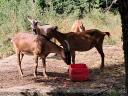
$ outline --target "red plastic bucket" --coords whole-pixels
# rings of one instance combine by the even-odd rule
[[[83,81],[88,80],[89,76],[89,70],[86,65],[87,64],[72,64],[70,65],[69,66],[69,71],[68,69],[69,73],[69,78],[73,81]]]

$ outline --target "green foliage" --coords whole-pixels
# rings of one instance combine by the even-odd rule
[[[49,1],[45,0],[37,0],[37,4],[40,8],[40,12],[43,14],[48,11],[50,11],[50,12],[58,15],[62,15],[66,16],[69,15],[73,14],[71,15],[75,15],[79,18],[83,18],[82,17],[89,12],[94,9],[102,9],[106,10],[104,9],[109,6],[112,2],[112,0],[47,0]],[[117,10],[116,7],[111,6],[113,7],[112,10],[113,12],[117,12],[114,10]]]
[[[0,57],[5,57],[7,55],[12,53],[14,51],[9,51],[12,50],[11,42],[8,41],[13,35],[15,33],[21,31],[25,31],[29,29],[28,20],[27,22],[27,17],[30,13],[32,16],[32,7],[30,3],[31,3],[30,1],[26,0],[0,0],[0,38],[1,36],[0,41]],[[5,42],[7,43],[4,42],[7,41],[9,42]]]
[[[48,11],[52,12],[53,13],[58,15],[62,15],[66,16],[71,14],[75,14],[79,17],[82,18],[85,13],[86,12],[87,12],[88,7],[87,9],[88,4],[87,4],[86,0],[52,0],[48,2],[46,2],[43,0],[44,1],[38,0],[37,3],[38,6],[40,6],[42,14],[43,14]]]
[[[47,7],[45,0],[38,0],[37,3],[37,5],[41,7],[41,8],[43,11],[45,7]]]
[[[13,52],[11,44],[11,42],[9,41],[16,32],[25,31],[29,31],[30,29],[30,23],[27,19],[27,16],[31,16],[33,18],[38,20],[43,24],[47,24],[56,25],[58,26],[60,31],[65,32],[66,32],[70,31],[70,29],[73,23],[76,19],[81,19],[87,29],[93,28],[97,28],[103,30],[107,30],[109,31],[114,30],[113,34],[118,34],[115,32],[119,32],[120,25],[119,16],[117,15],[115,16],[111,13],[103,13],[100,9],[99,4],[101,4],[101,1],[104,2],[106,1],[104,0],[90,0],[92,5],[91,11],[89,13],[89,2],[86,1],[88,0],[36,0],[35,4],[34,2],[33,4],[32,0],[0,0],[0,45],[0,57],[4,57],[9,54],[12,54]],[[115,38],[110,39],[106,39],[106,43],[113,44],[115,44],[118,39],[119,37],[120,39],[120,34],[117,35],[119,36],[115,36]],[[116,25],[117,29],[118,30],[113,29]]]
[[[53,10],[57,11],[56,12],[56,13],[61,14],[68,14],[72,13],[76,10],[78,10],[82,13],[79,14],[82,14],[86,7],[86,1],[84,0],[52,0],[53,4]]]

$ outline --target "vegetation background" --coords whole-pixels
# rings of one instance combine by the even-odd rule
[[[65,32],[69,32],[72,25],[75,20],[80,19],[82,20],[86,29],[90,29],[95,28],[104,31],[109,31],[111,34],[111,39],[106,38],[104,43],[107,44],[116,44],[122,41],[120,40],[121,36],[121,25],[120,16],[117,8],[118,4],[114,4],[110,10],[106,12],[104,11],[112,2],[112,0],[0,0],[0,58],[3,58],[10,55],[14,53],[12,46],[11,41],[12,36],[17,32],[26,31],[31,31],[30,24],[28,20],[27,21],[27,16],[31,16],[32,18],[36,19],[42,24],[47,24],[56,25],[58,26],[60,31]]]

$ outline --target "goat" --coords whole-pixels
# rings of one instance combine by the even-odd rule
[[[12,39],[12,43],[14,47],[17,57],[18,65],[19,65],[18,67],[20,75],[23,76],[23,72],[21,68],[21,62],[23,58],[24,54],[33,55],[34,55],[35,64],[34,68],[35,66],[34,73],[34,77],[36,77],[37,70],[38,64],[38,57],[41,57],[43,65],[43,74],[45,78],[47,78],[46,71],[46,57],[47,57],[49,53],[56,53],[61,56],[61,57],[64,61],[66,64],[70,64],[71,62],[70,56],[69,55],[71,54],[68,54],[68,50],[64,49],[60,47],[54,43],[48,40],[44,37],[43,36],[35,35],[30,33],[24,32],[19,32],[21,33],[17,33]]]
[[[82,22],[83,21],[77,20],[76,20],[73,24],[71,28],[70,32],[84,32],[85,30],[85,28]]]
[[[103,48],[103,42],[105,35],[108,35],[109,38],[110,34],[109,32],[101,32],[100,30],[94,29],[89,29],[91,30],[87,30],[83,32],[77,33],[72,32],[66,33],[65,34],[58,31],[52,32],[48,32],[47,35],[48,38],[52,38],[53,37],[57,39],[64,48],[65,48],[65,44],[64,40],[66,40],[69,44],[71,52],[72,63],[75,64],[75,51],[87,51],[94,47],[96,48],[100,55],[102,60],[101,59],[101,64],[100,69],[103,70],[104,68],[104,54],[102,46]]]

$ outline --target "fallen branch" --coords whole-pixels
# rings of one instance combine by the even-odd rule
[[[106,12],[110,10],[113,4],[114,4],[118,1],[117,0],[113,0],[110,6],[106,8],[105,8],[104,12]]]
[[[94,94],[90,95],[92,96],[96,96],[100,94],[102,94],[111,89],[112,89],[114,84],[112,84],[111,87],[108,88],[103,90],[103,89],[99,91]]]

